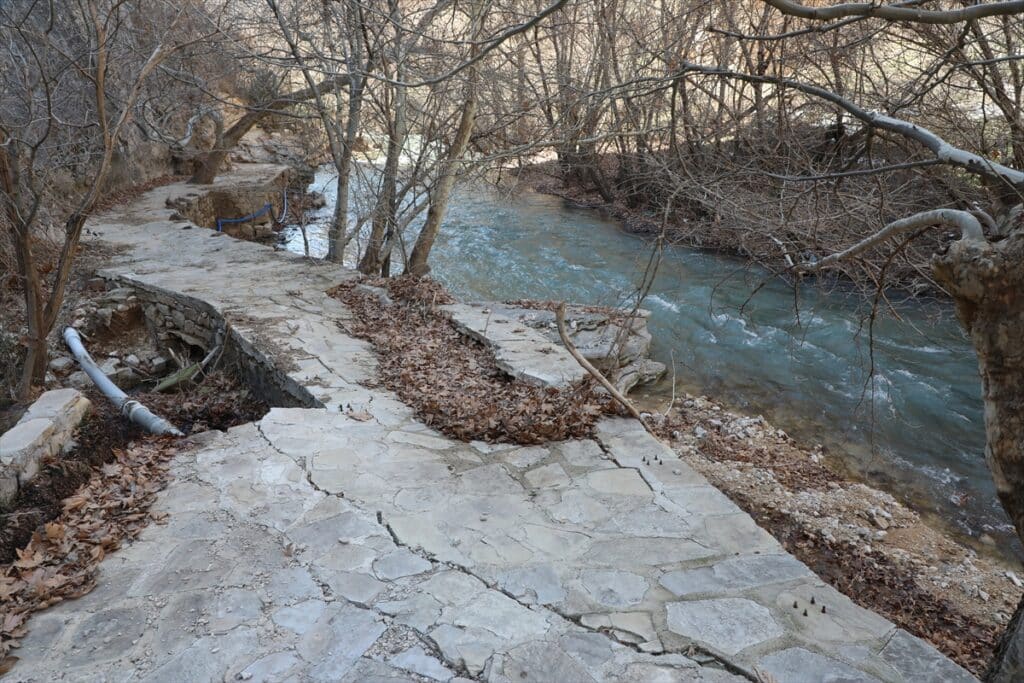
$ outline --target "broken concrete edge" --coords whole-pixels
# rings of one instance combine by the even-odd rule
[[[444,305],[440,308],[460,333],[481,343],[493,351],[498,368],[510,376],[532,384],[547,387],[564,388],[582,380],[588,375],[562,343],[551,312],[543,309],[518,308],[497,302],[475,302]],[[659,380],[667,370],[666,365],[648,358],[652,338],[644,314],[623,318],[628,328],[609,314],[599,314],[580,310],[587,307],[577,307],[577,315],[568,334],[579,353],[607,376],[620,392],[626,393],[637,386]]]
[[[494,312],[485,305],[456,303],[439,307],[449,318],[459,332],[477,341],[492,350],[498,367],[510,376],[528,383],[543,387],[566,387],[583,379],[588,374],[562,345],[550,342],[538,331],[509,316]]]
[[[937,681],[948,675],[960,680],[975,680],[972,675],[956,663],[948,659],[931,644],[869,609],[859,607],[851,598],[822,579],[805,564],[783,548],[772,535],[757,524],[758,529],[778,546],[776,554],[760,552],[750,557],[756,561],[773,562],[783,561],[788,567],[773,581],[764,581],[772,573],[766,567],[761,569],[761,586],[752,583],[735,598],[723,598],[719,592],[701,585],[723,580],[720,576],[711,577],[728,565],[751,559],[736,555],[723,555],[716,558],[704,558],[701,563],[690,568],[664,573],[658,583],[675,595],[680,601],[667,603],[669,629],[679,635],[684,632],[689,608],[707,609],[730,601],[744,602],[747,593],[773,584],[783,590],[786,601],[793,600],[793,607],[803,609],[817,608],[813,595],[803,595],[809,576],[825,591],[830,591],[853,608],[861,611],[886,631],[875,654],[883,658],[909,661],[908,669],[933,670]],[[676,460],[674,451],[644,429],[638,421],[627,417],[605,418],[597,424],[594,438],[607,457],[621,468],[635,470],[663,504],[672,505],[666,486],[652,465],[665,461],[672,462],[673,476],[704,478],[687,464]],[[835,658],[836,653],[815,652],[806,642],[794,640],[785,648],[775,649],[761,657],[754,671],[743,671],[757,681],[762,680],[759,664],[765,663],[793,674],[808,675],[827,669],[836,675],[853,676],[848,680],[857,680],[872,668],[864,665],[863,670],[854,669],[852,653],[862,646],[849,647],[842,659]],[[695,649],[737,666],[735,653],[721,651],[697,639],[691,641]],[[725,617],[711,613],[702,615],[697,621],[705,623]],[[739,611],[738,607],[729,606],[728,611]],[[741,508],[728,501],[739,513]],[[804,669],[793,669],[797,662]]]
[[[92,403],[76,389],[68,388],[44,392],[30,407],[15,426],[0,436],[0,509],[4,509],[15,500],[20,490],[38,473],[40,464],[44,459],[66,451],[72,446],[74,433],[81,421],[90,410]]]
[[[198,187],[194,191],[167,198],[166,208],[172,211],[171,220],[186,220],[200,227],[216,230],[218,219],[228,219],[221,227],[225,234],[240,239],[262,242],[272,239],[274,235],[272,225],[279,216],[283,201],[283,193],[292,186],[294,181],[299,175],[290,166],[279,164],[252,164],[265,168],[262,176],[229,186],[217,185]],[[252,220],[236,222],[239,218],[257,213],[269,203],[273,210]]]
[[[218,329],[227,329],[223,355],[220,362],[230,369],[258,395],[272,405],[290,407],[325,408],[324,404],[310,393],[308,389],[293,378],[243,333],[242,326],[229,324],[224,314],[213,305],[201,299],[149,284],[131,274],[104,269],[96,272],[99,276],[122,287],[131,288],[142,302],[147,326],[151,327],[160,343],[166,344],[172,337],[182,342],[209,350]]]

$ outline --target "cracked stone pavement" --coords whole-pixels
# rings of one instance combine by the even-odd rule
[[[367,344],[344,333],[349,312],[323,292],[352,274],[170,220],[165,199],[197,188],[181,184],[155,189],[130,206],[91,222],[103,241],[122,247],[106,276],[126,286],[212,307],[261,361],[275,368],[304,407],[273,408],[259,423],[191,437],[173,464],[174,479],[155,505],[168,518],[104,561],[93,593],[34,616],[10,681],[560,681],[735,681],[764,671],[780,683],[811,681],[969,681],[973,678],[930,646],[824,584],[729,500],[630,419],[610,418],[600,422],[594,439],[527,447],[456,442],[426,427],[391,393],[360,384],[374,376],[375,359]],[[241,167],[231,178],[267,167]]]

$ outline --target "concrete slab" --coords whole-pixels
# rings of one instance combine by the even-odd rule
[[[210,236],[209,231],[169,221],[166,199],[198,188],[182,184],[148,192],[139,201],[91,222],[89,227],[120,250],[107,275],[152,305],[230,322],[254,381],[291,408],[275,408],[258,423],[200,437],[174,461],[175,482],[159,495],[157,507],[170,517],[103,562],[94,594],[53,607],[32,621],[11,681],[98,680],[112,671],[125,680],[389,680],[477,680],[654,681],[739,681],[734,672],[806,670],[811,675],[897,682],[911,680],[971,680],[967,674],[937,651],[820,583],[750,519],[630,419],[605,419],[591,440],[528,448],[459,443],[431,431],[389,392],[360,383],[374,376],[376,361],[368,345],[343,333],[346,310],[323,292],[352,275],[330,264],[316,264],[255,244]],[[550,357],[509,327],[510,362],[524,360],[518,351]],[[792,609],[814,596],[829,603],[829,614],[804,618]],[[564,381],[568,375],[546,361],[537,381]],[[369,420],[352,420],[345,408],[369,414]],[[483,311],[473,311],[475,327],[485,323]]]

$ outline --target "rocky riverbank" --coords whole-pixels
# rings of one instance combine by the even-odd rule
[[[858,602],[930,641],[962,665],[980,675],[1024,591],[1022,567],[999,556],[979,552],[956,541],[945,529],[937,528],[889,494],[844,476],[820,447],[806,448],[759,416],[742,415],[727,409],[710,397],[681,394],[667,414],[649,412],[651,422],[679,456],[746,511],[813,570]],[[664,410],[650,402],[644,407]]]

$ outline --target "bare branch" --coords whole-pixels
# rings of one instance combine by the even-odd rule
[[[811,7],[789,0],[762,0],[767,4],[777,9],[784,14],[817,21],[831,21],[851,17],[879,18],[897,22],[932,24],[955,24],[989,17],[1014,15],[1024,12],[1024,1],[1018,0],[978,4],[956,9],[944,10],[928,10],[879,4],[873,2],[861,3],[846,3],[824,7]]]
[[[923,228],[941,225],[950,225],[960,229],[963,240],[986,242],[980,221],[970,212],[951,209],[940,209],[920,213],[892,222],[877,232],[846,249],[816,261],[799,263],[794,269],[799,272],[818,272],[839,262],[851,258],[900,234]]]

